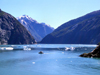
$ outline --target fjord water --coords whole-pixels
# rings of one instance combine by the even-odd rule
[[[77,45],[61,44],[37,44],[33,45],[4,45],[0,46],[0,75],[99,75],[100,73],[100,59],[96,58],[87,58],[79,57],[80,54],[89,52],[95,49],[96,45],[81,45],[75,44]],[[15,49],[16,50],[7,50],[8,47],[11,47]],[[45,53],[43,54],[38,54],[39,51],[43,51]]]

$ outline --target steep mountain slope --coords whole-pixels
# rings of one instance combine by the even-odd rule
[[[17,21],[16,18],[15,18],[11,15],[7,13],[2,11],[1,9],[0,11],[0,44],[30,44],[35,43],[35,41],[33,37],[31,35],[26,29],[26,28]]]
[[[37,21],[26,15],[24,15],[22,16],[17,18],[18,21],[22,24],[24,24],[22,25],[26,27],[26,28],[32,35],[36,40],[38,42],[42,40],[47,34],[51,33],[54,29],[55,28],[49,27],[51,26],[44,24],[46,23],[38,23]]]
[[[45,37],[41,42],[42,43],[55,43],[60,44],[58,43],[67,44],[96,44],[100,41],[99,37],[100,39],[100,15],[99,17],[100,13],[100,9],[99,11],[95,11],[79,18],[72,20],[62,25],[56,29],[50,34]]]

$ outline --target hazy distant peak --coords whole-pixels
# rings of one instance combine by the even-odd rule
[[[19,17],[17,17],[17,20],[28,30],[38,43],[40,41],[48,34],[51,33],[54,29],[54,28],[47,24],[42,22],[43,23],[40,23],[33,19],[27,15],[23,15]]]
[[[51,26],[47,24],[42,22],[41,24],[43,25],[47,25],[47,26],[51,27]]]
[[[55,29],[48,24],[41,22],[43,23],[39,23],[41,24],[49,27],[53,29],[53,30]]]

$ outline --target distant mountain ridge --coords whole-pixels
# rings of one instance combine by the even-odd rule
[[[28,30],[38,43],[40,41],[48,34],[51,33],[54,29],[54,28],[44,23],[38,23],[37,21],[26,15],[22,15],[24,16],[17,17],[17,20]]]
[[[34,37],[33,39],[33,35],[32,37],[31,35],[21,23],[20,25],[20,22],[15,18],[11,15],[5,12],[0,9],[0,44],[4,45],[5,44],[31,44],[36,43]]]
[[[97,44],[100,40],[100,10],[96,11],[95,11],[85,15],[76,19],[70,20],[72,21],[67,22],[60,26],[56,29],[50,34],[45,37],[44,38],[41,42],[42,43],[51,43],[55,44],[53,43],[58,44]]]

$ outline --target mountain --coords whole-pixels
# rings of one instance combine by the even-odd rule
[[[11,15],[5,12],[0,9],[0,44],[30,44],[35,43],[35,41],[33,37],[32,35],[31,37],[31,35],[23,25],[21,24],[20,23],[18,20]]]
[[[17,20],[30,32],[37,42],[41,41],[46,35],[52,32],[53,32],[54,28],[53,28],[48,25],[44,23],[38,23],[37,21],[26,15],[22,15],[24,16],[17,17]]]
[[[44,38],[41,42],[42,43],[51,43],[55,44],[53,43],[58,44],[98,44],[96,43],[100,42],[100,10],[96,11],[95,11],[87,14],[83,16],[76,19],[74,19],[70,21],[65,23],[56,29],[50,34],[45,37]]]

